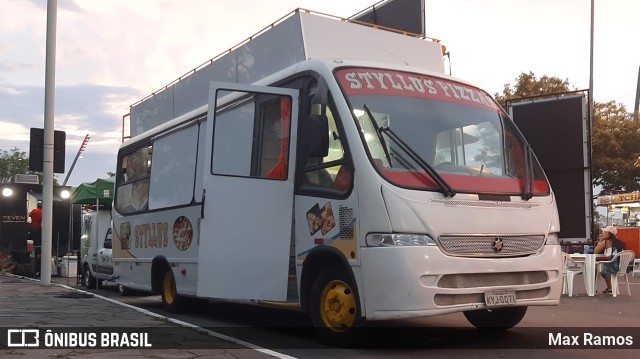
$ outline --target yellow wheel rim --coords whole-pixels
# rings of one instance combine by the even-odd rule
[[[176,295],[176,287],[173,272],[170,270],[165,273],[163,284],[163,288],[164,298],[167,304],[171,304],[175,301]]]
[[[326,284],[322,291],[320,299],[320,310],[322,321],[329,330],[336,332],[345,332],[353,326],[356,318],[356,299],[352,289],[347,283],[339,280],[335,280]]]

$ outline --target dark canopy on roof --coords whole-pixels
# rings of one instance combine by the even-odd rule
[[[96,181],[89,183],[83,183],[75,189],[71,197],[71,203],[84,204],[96,204],[96,200],[98,200],[100,205],[106,205],[111,206],[113,201],[115,177],[112,177],[107,179],[97,179]]]

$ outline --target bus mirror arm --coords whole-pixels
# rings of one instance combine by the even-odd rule
[[[532,164],[533,161],[532,156],[532,150],[531,146],[527,142],[525,149],[525,162],[524,183],[524,187],[522,195],[521,193],[521,198],[526,201],[530,200],[533,196],[532,191],[533,193],[533,188],[534,172]]]
[[[201,219],[204,219],[204,212],[206,197],[206,189],[203,189],[202,191],[202,195],[201,212]]]

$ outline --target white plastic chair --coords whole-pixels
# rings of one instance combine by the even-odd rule
[[[633,266],[632,277],[634,277],[636,273],[640,273],[640,259],[634,259]]]
[[[619,269],[617,273],[611,275],[611,286],[613,297],[616,297],[618,293],[619,295],[618,277],[624,277],[627,285],[628,295],[631,296],[629,281],[627,274],[627,268],[629,264],[635,257],[635,252],[631,250],[625,250],[616,254],[611,260],[607,261],[602,261],[598,262],[598,272],[600,272],[602,264],[610,263],[616,261],[619,257]]]
[[[573,280],[575,275],[578,274],[583,273],[583,269],[576,269],[575,264],[579,264],[580,262],[573,261],[569,254],[563,252],[563,290],[562,294],[568,294],[569,297],[572,297],[573,293]]]

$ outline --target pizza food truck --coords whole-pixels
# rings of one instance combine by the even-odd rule
[[[191,297],[302,310],[309,315],[321,338],[340,345],[354,339],[365,322],[461,313],[477,328],[507,329],[519,324],[529,306],[558,305],[562,286],[561,251],[558,239],[559,223],[553,192],[530,146],[505,112],[486,92],[471,84],[444,74],[440,41],[373,28],[298,9],[264,31],[132,106],[130,116],[131,137],[119,148],[113,214],[113,263],[119,284],[132,289],[161,293],[164,307],[175,311]]]

